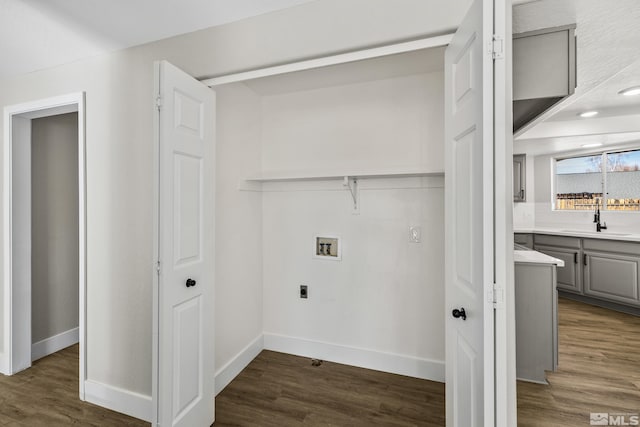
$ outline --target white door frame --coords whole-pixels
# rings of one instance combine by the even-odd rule
[[[510,102],[501,103],[511,99],[511,26],[512,0],[500,0],[495,2],[494,18],[498,29],[506,29],[506,33],[498,32],[505,44],[504,49],[506,61],[501,61],[496,70],[502,80],[506,81],[506,86],[496,88],[497,107],[494,113],[494,127],[502,132],[505,128],[506,139],[501,136],[496,142],[496,150],[494,162],[496,183],[494,207],[496,211],[496,223],[505,225],[494,228],[496,244],[496,284],[504,291],[503,302],[496,311],[495,322],[495,348],[495,370],[496,426],[515,425],[516,416],[515,339],[514,317],[515,305],[513,296],[512,205],[510,187],[512,142]],[[317,68],[428,48],[448,45],[453,37],[453,33],[413,41],[313,59],[203,79],[203,83],[212,87],[264,77]]]
[[[24,120],[23,126],[28,126],[33,119],[74,112],[78,112],[78,179],[79,229],[79,335],[80,355],[79,359],[80,399],[84,400],[84,384],[86,376],[86,217],[86,172],[85,149],[85,93],[80,92],[4,107],[4,142],[3,146],[4,164],[3,220],[4,243],[4,268],[3,283],[4,287],[3,352],[0,356],[0,372],[6,375],[11,375],[31,365],[31,351],[27,354],[21,353],[16,344],[19,337],[28,336],[30,345],[31,332],[24,323],[20,321],[20,314],[13,306],[28,307],[28,316],[31,317],[31,285],[30,268],[22,268],[23,271],[14,271],[14,262],[18,257],[13,255],[17,244],[30,249],[31,243],[14,231],[14,226],[22,230],[28,226],[30,230],[30,221],[14,221],[13,214],[14,201],[13,186],[13,172],[30,174],[31,166],[15,171],[13,153],[17,144],[31,143],[30,131],[22,132],[18,129],[14,129],[14,124]],[[24,261],[26,266],[30,266],[30,257]],[[26,235],[30,236],[29,230]],[[30,214],[30,204],[28,210]]]

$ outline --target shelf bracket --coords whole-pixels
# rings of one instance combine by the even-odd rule
[[[358,181],[356,177],[344,176],[343,186],[348,189],[351,195],[353,202],[353,212],[356,213],[358,212]]]

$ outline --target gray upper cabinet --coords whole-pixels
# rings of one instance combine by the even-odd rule
[[[513,155],[513,184],[514,202],[526,202],[526,154]]]
[[[517,131],[560,100],[574,93],[576,85],[576,52],[575,25],[540,30],[513,35],[513,109],[514,131]]]

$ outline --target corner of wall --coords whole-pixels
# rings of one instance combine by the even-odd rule
[[[262,333],[258,336],[226,364],[215,373],[215,394],[218,395],[235,377],[239,375],[242,370],[256,357],[257,357],[264,348],[264,339]]]
[[[5,353],[0,353],[0,374],[4,375],[8,375],[8,362],[5,357]]]
[[[85,380],[85,400],[90,403],[149,422],[152,420],[152,397],[91,380]]]

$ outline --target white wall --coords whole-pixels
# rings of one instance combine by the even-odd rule
[[[264,314],[264,333],[312,341],[444,362],[444,235],[444,192],[442,178],[427,178],[416,186],[387,179],[380,182],[361,181],[360,215],[352,215],[350,196],[347,191],[329,183],[320,183],[311,190],[279,184],[266,186],[263,200]],[[342,237],[342,261],[313,259],[313,237],[316,232]],[[409,243],[409,226],[421,226],[423,243]],[[309,299],[299,299],[299,287],[303,284],[308,286]]]
[[[323,358],[337,356],[330,349],[337,346],[414,358],[426,363],[444,361],[444,236],[443,178],[360,180],[359,215],[353,215],[351,196],[340,182],[263,183],[264,328],[266,345],[270,348],[270,336],[298,343],[292,347],[271,347]],[[313,170],[383,170],[395,167],[443,169],[443,72],[429,73],[265,97],[263,101],[263,168],[269,171]],[[314,233],[341,236],[343,245],[341,261],[313,259]],[[410,243],[409,226],[420,226],[423,234],[421,243]],[[308,285],[309,299],[299,299],[299,285]],[[357,363],[354,357],[337,361]],[[425,375],[438,379],[432,372]]]
[[[552,194],[552,155],[535,156],[535,227],[551,227],[563,229],[595,230],[592,211],[554,211],[551,204]],[[601,220],[607,223],[608,230],[612,232],[635,233],[640,233],[640,220],[638,212],[601,211]]]
[[[210,76],[428,35],[448,32],[457,27],[470,1],[452,2],[437,0],[349,0],[324,0],[234,23],[54,68],[0,81],[0,105],[5,106],[67,93],[86,91],[87,241],[87,367],[89,380],[148,396],[151,392],[151,321],[153,172],[152,80],[154,59],[166,59],[195,76]],[[225,313],[233,312],[232,319],[216,318],[216,370],[230,361],[222,359],[236,353],[242,342],[249,343],[254,337],[254,331],[262,327],[252,314],[253,306],[234,302]],[[235,244],[235,236],[218,231],[218,252]],[[219,283],[216,295],[225,295],[225,286],[237,287],[236,281],[217,276]],[[255,324],[247,326],[232,321],[240,316]],[[252,289],[259,293],[260,284],[251,283]]]
[[[79,327],[78,240],[78,113],[65,114],[32,120],[31,160],[32,216],[32,260],[32,344]]]
[[[216,271],[215,276],[216,372],[246,347],[249,341],[262,334],[262,196],[259,192],[237,190],[241,180],[259,170],[261,162],[261,119],[260,98],[242,83],[216,88],[217,103],[216,225]]]
[[[262,160],[263,167],[265,171],[318,170],[332,169],[345,170],[360,170],[391,169],[401,167],[422,167],[435,171],[444,171],[443,128],[444,77],[442,71],[408,76],[265,97],[263,103],[263,139],[265,147]]]

